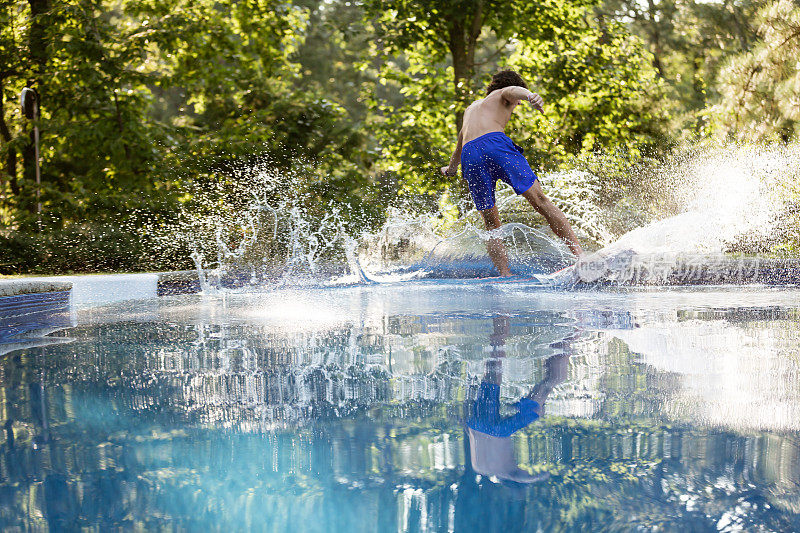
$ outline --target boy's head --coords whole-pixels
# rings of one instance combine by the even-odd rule
[[[503,70],[493,75],[491,83],[487,87],[487,95],[496,90],[511,86],[518,86],[527,88],[527,85],[519,74],[513,70]]]

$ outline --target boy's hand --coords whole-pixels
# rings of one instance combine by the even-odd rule
[[[445,176],[449,176],[451,177],[456,175],[457,173],[457,169],[453,169],[449,166],[445,166],[440,168],[440,172]]]
[[[543,99],[539,94],[535,93],[531,93],[527,99],[532,106],[543,114]]]

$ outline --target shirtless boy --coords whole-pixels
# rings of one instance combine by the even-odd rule
[[[495,182],[500,179],[512,186],[515,192],[525,198],[535,210],[544,216],[554,233],[566,242],[573,254],[579,256],[583,251],[565,215],[543,194],[537,177],[522,154],[523,150],[504,134],[504,130],[515,108],[522,101],[526,101],[541,113],[543,101],[539,95],[531,92],[518,73],[512,70],[504,70],[494,75],[487,89],[487,96],[472,103],[465,111],[462,128],[458,135],[457,146],[449,165],[440,169],[447,176],[455,176],[460,162],[472,197],[477,209],[482,214],[487,230],[494,230],[501,226],[498,210],[495,204]],[[490,257],[501,276],[511,276],[506,253],[501,238],[489,238],[487,246]]]

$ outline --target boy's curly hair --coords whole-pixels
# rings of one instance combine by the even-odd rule
[[[527,89],[527,85],[519,74],[515,70],[506,69],[508,70],[503,70],[493,75],[491,83],[487,87],[486,92],[487,96],[492,92],[496,90],[511,86],[519,86]]]

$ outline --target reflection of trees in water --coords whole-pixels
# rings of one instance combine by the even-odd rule
[[[88,384],[93,382],[119,389],[118,399],[136,409],[171,408],[180,416],[192,416],[204,421],[225,420],[229,422],[263,420],[271,425],[284,420],[293,423],[331,413],[343,417],[365,408],[395,402],[406,402],[405,412],[424,402],[453,402],[486,356],[482,347],[488,331],[483,317],[455,318],[399,316],[388,318],[382,329],[346,327],[320,332],[299,332],[283,333],[251,326],[140,324],[135,327],[117,324],[75,329],[70,333],[78,338],[68,365],[57,357],[48,359],[48,374],[55,384],[65,380]],[[554,351],[548,346],[573,329],[556,323],[564,318],[542,315],[540,323],[520,323],[508,348],[511,379],[506,395],[510,396],[529,385],[541,365],[540,359]],[[87,339],[98,338],[100,345]]]
[[[157,510],[151,517],[136,515],[138,525],[149,527],[169,523],[202,528],[205,517],[218,526],[242,527],[245,520],[276,528],[304,524],[328,524],[334,515],[338,524],[359,528],[398,529],[396,524],[423,525],[436,530],[483,520],[488,531],[524,524],[549,530],[598,524],[625,529],[639,525],[686,526],[690,530],[711,528],[728,514],[746,529],[762,523],[776,530],[790,530],[790,521],[777,515],[792,495],[789,484],[764,486],[762,438],[637,427],[592,427],[584,421],[569,426],[548,424],[518,445],[533,450],[533,439],[541,444],[531,459],[553,474],[550,481],[531,487],[502,484],[464,474],[461,433],[436,430],[437,419],[433,417],[390,437],[381,421],[339,423],[296,434],[281,432],[264,435],[217,432],[152,436],[144,449],[135,450],[124,441],[112,439],[101,456],[95,449],[73,449],[68,458],[51,455],[48,474],[25,463],[24,454],[4,454],[3,477],[29,486],[15,493],[13,500],[26,503],[25,522],[51,525],[56,517],[68,522],[78,517],[106,524],[125,524],[125,516],[138,509]],[[798,474],[796,456],[777,461],[787,479]],[[15,458],[30,477],[7,467]],[[449,461],[437,462],[430,457],[452,453]]]
[[[0,447],[0,480],[2,524],[44,527],[83,520],[85,524],[203,527],[207,518],[216,526],[237,529],[269,520],[264,527],[285,529],[292,525],[338,523],[352,528],[415,529],[423,524],[435,530],[487,520],[485,529],[535,526],[546,530],[602,524],[623,529],[639,525],[694,529],[725,523],[792,530],[781,510],[797,513],[798,445],[794,437],[756,433],[744,435],[667,426],[657,418],[661,404],[678,385],[678,377],[640,363],[624,344],[600,334],[584,334],[574,344],[569,381],[555,390],[547,412],[558,416],[576,405],[592,405],[593,419],[549,417],[514,436],[522,467],[548,470],[552,480],[528,489],[495,483],[465,474],[460,399],[484,360],[489,318],[390,317],[386,330],[347,328],[315,333],[284,333],[244,326],[111,325],[71,330],[74,345],[18,354],[18,361],[0,360],[0,414],[16,421]],[[506,347],[510,383],[502,396],[513,399],[521,386],[542,376],[542,362],[560,336],[575,330],[555,320],[534,320],[513,318]],[[45,391],[29,387],[45,375]],[[140,509],[159,511],[144,519]]]
[[[800,430],[800,332],[797,310],[781,308],[708,308],[697,310],[679,310],[673,317],[644,321],[641,327],[634,330],[610,332],[616,337],[623,360],[639,362],[647,371],[633,393],[644,402],[660,398],[662,404],[653,410],[644,409],[643,417],[656,410],[666,419],[715,427],[724,427],[742,431],[767,430],[784,432]],[[623,380],[636,374],[614,371],[607,374],[608,379]],[[629,398],[621,398],[621,403],[628,406],[631,402]],[[613,386],[608,389],[626,391],[624,387]],[[667,392],[663,395],[653,394],[654,390]]]

